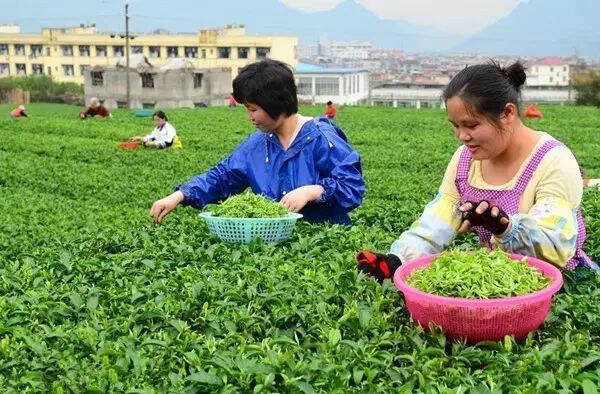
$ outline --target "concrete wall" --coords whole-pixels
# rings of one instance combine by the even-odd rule
[[[187,70],[172,70],[154,74],[154,88],[142,88],[142,77],[135,71],[130,71],[130,95],[132,108],[141,108],[145,105],[151,105],[155,108],[174,108],[183,107],[192,108],[198,103],[204,103],[210,106],[224,105],[229,97],[231,90],[231,73],[229,69],[213,70],[185,69]],[[121,69],[103,70],[103,86],[92,86],[91,72],[100,70],[86,70],[84,77],[84,82],[86,104],[93,97],[105,100],[105,105],[109,108],[117,108],[119,102],[126,102],[126,71]],[[194,76],[197,72],[203,74],[201,87],[194,88]]]

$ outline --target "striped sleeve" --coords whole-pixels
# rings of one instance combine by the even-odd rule
[[[436,197],[427,205],[419,218],[412,225],[410,229],[402,233],[398,240],[393,243],[391,247],[390,252],[397,255],[403,262],[419,257],[440,252],[454,240],[461,223],[461,216],[458,210],[459,204],[459,200],[455,196],[450,194],[438,193]]]
[[[511,216],[511,226],[507,233],[500,238],[494,237],[493,242],[506,251],[534,257],[547,261],[559,267],[565,267],[567,263],[574,255],[576,251],[577,233],[577,212],[567,200],[557,197],[548,197],[536,203],[527,214],[517,214]]]

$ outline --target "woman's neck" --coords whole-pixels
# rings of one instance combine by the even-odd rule
[[[526,126],[522,122],[518,122],[513,131],[509,141],[507,149],[497,156],[489,160],[492,165],[499,166],[511,166],[515,163],[522,163],[522,161],[526,159],[539,140],[539,135],[533,130]]]
[[[291,145],[292,139],[299,122],[299,114],[294,114],[290,116],[283,119],[281,123],[274,131],[278,138],[282,146],[286,149]]]

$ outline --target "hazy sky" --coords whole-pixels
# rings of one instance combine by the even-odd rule
[[[509,13],[518,3],[526,0],[357,0],[381,18],[390,19],[401,19],[422,25],[433,26],[443,31],[457,33],[464,33],[469,34],[475,32],[492,23]],[[288,5],[303,10],[324,10],[331,9],[343,0],[279,0]]]

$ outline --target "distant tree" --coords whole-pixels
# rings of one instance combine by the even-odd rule
[[[572,84],[578,94],[576,103],[579,105],[592,105],[600,107],[600,70],[595,70],[591,69],[574,76]]]
[[[65,102],[65,96],[70,98],[83,96],[83,85],[71,82],[55,82],[51,77],[44,75],[40,76],[10,77],[0,78],[0,91],[10,91],[17,88],[30,92],[31,102]]]

